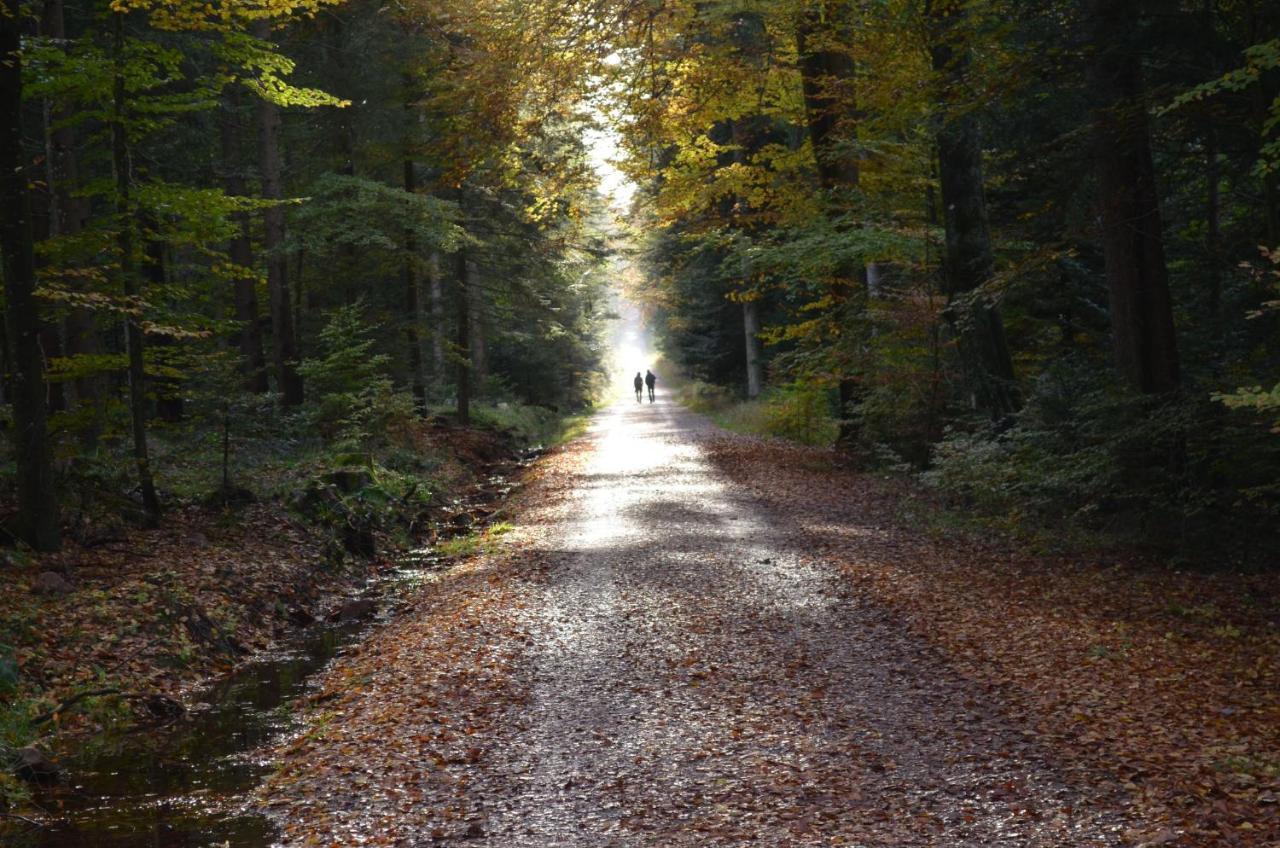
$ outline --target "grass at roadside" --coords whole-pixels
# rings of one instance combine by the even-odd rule
[[[676,393],[677,400],[692,411],[705,415],[724,429],[743,434],[779,438],[799,444],[814,446],[828,446],[835,441],[837,425],[831,409],[831,400],[826,390],[789,385],[770,390],[757,399],[746,401],[738,399],[728,389],[697,381],[680,383]]]

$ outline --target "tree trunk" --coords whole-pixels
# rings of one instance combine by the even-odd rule
[[[937,131],[938,158],[945,231],[944,279],[949,300],[947,318],[955,334],[969,387],[977,405],[997,421],[1006,419],[1019,406],[1012,362],[1000,313],[979,292],[992,279],[994,266],[985,200],[979,123],[972,111],[953,102],[966,87],[965,75],[970,61],[968,46],[958,42],[955,28],[965,10],[962,4],[929,2],[926,7],[932,23],[931,60],[937,79],[938,126]]]
[[[751,282],[750,263],[744,253],[741,262],[741,287],[745,353],[744,363],[746,379],[747,397],[752,400],[760,396],[763,384],[763,369],[760,338],[759,304],[750,290]],[[748,154],[758,149],[760,144],[749,126],[751,117],[741,117],[731,121],[731,136],[735,147],[734,160],[740,164],[746,164]],[[736,197],[734,203],[735,214],[744,215],[749,211],[746,198]],[[749,225],[739,221],[738,228],[745,235],[749,233]]]
[[[438,251],[433,251],[429,259],[429,266],[430,281],[429,285],[432,371],[434,378],[441,383],[446,378],[444,287],[440,263],[440,255]]]
[[[1179,387],[1179,364],[1146,111],[1137,36],[1140,5],[1136,0],[1087,0],[1092,41],[1096,48],[1090,58],[1089,83],[1096,108],[1092,118],[1105,265],[1110,298],[1111,323],[1117,368],[1129,384],[1144,394],[1169,392]]]
[[[157,417],[168,423],[178,423],[185,412],[180,379],[168,376],[154,375],[149,381],[155,397],[155,409]],[[159,239],[147,238],[142,258],[142,278],[146,286],[152,289],[163,287],[166,281],[165,272],[165,246]],[[160,335],[143,336],[146,348],[153,352],[153,358],[163,364],[164,350],[173,347],[174,341],[171,337]],[[154,221],[144,214],[138,217],[140,227],[144,232],[149,228],[154,228]]]
[[[81,231],[90,213],[88,200],[72,195],[80,183],[75,131],[72,127],[63,125],[69,114],[55,108],[51,114],[49,162],[52,193],[57,214],[53,216],[54,234],[73,235]],[[41,29],[46,36],[62,45],[66,38],[64,7],[63,0],[45,0]]]
[[[48,169],[52,202],[51,235],[73,236],[81,232],[89,215],[89,201],[74,194],[80,183],[75,130],[64,122],[69,117],[64,111],[55,108],[48,114],[51,124],[48,135]],[[100,352],[94,313],[88,309],[73,307],[67,311],[62,323],[62,349],[66,356],[92,356]],[[94,407],[93,423],[83,428],[82,437],[88,447],[96,444],[101,416],[100,407],[104,392],[101,376],[84,376],[65,383],[70,407]],[[41,31],[62,46],[66,37],[63,0],[45,0]]]
[[[34,297],[35,285],[34,243],[22,137],[22,106],[21,21],[19,0],[5,0],[0,15],[0,249],[2,253],[5,299],[5,342],[10,399],[13,407],[18,506],[16,533],[38,551],[51,551],[60,548],[60,527],[46,423],[45,388],[38,345],[39,315]]]
[[[284,208],[277,204],[264,210],[264,248],[267,255],[267,270],[273,340],[273,356],[278,388],[283,406],[290,407],[300,405],[303,400],[303,382],[297,371],[298,351],[287,273],[287,258],[281,250],[285,235]],[[263,197],[268,200],[279,200],[283,198],[279,141],[281,122],[278,106],[264,99],[258,99],[255,106],[259,141],[259,159]],[[255,37],[265,40],[270,37],[270,25],[264,20],[252,25]]]
[[[1216,128],[1210,126],[1206,139],[1206,263],[1209,276],[1209,306],[1210,318],[1215,328],[1215,335],[1221,332],[1221,320],[1222,276],[1219,269],[1220,255],[1220,173],[1218,161],[1218,149]]]
[[[456,279],[455,302],[455,319],[456,323],[455,350],[457,361],[455,386],[457,395],[456,416],[459,422],[465,425],[470,423],[471,381],[472,377],[470,355],[471,350],[470,327],[471,312],[468,257],[466,248],[461,248],[455,255],[455,275]]]
[[[42,133],[45,149],[45,191],[36,195],[44,200],[43,219],[45,226],[44,239],[57,235],[61,216],[58,193],[56,189],[52,105],[46,98],[41,104],[41,115]],[[42,367],[45,373],[49,373],[51,360],[64,357],[62,326],[41,321],[39,343],[42,356]],[[61,412],[67,409],[67,395],[64,382],[58,381],[46,381],[46,403],[48,412]],[[33,238],[39,241],[42,237],[36,224],[42,215],[32,210]]]
[[[117,246],[119,253],[119,274],[126,299],[141,298],[141,285],[134,268],[134,219],[131,200],[131,177],[126,125],[127,110],[124,29],[124,12],[112,12],[114,64],[112,130],[112,158],[116,184]],[[139,480],[139,486],[148,522],[153,524],[159,521],[160,507],[150,467],[147,439],[147,405],[145,375],[143,331],[137,314],[125,318],[125,334],[128,359],[128,382],[134,457]]]
[[[854,85],[857,70],[851,52],[852,26],[850,5],[836,0],[823,0],[808,9],[797,33],[797,43],[808,134],[813,148],[819,183],[826,192],[857,189],[860,178],[858,158],[851,145],[840,143],[854,140],[856,133],[857,115]]]
[[[852,52],[855,4],[831,0],[821,0],[807,8],[796,35],[807,129],[814,154],[818,180],[830,203],[839,205],[858,189],[860,177],[858,158],[851,143],[856,137],[857,113],[855,91],[856,68]],[[837,446],[848,449],[861,441],[861,428],[855,410],[864,393],[859,381],[847,371],[837,378],[840,409]],[[831,288],[837,314],[853,309],[856,315],[863,307],[855,291],[861,269],[842,268],[836,270]],[[845,344],[850,360],[856,356],[861,340],[855,338]]]
[[[260,394],[269,391],[269,385],[255,280],[249,272],[233,280],[234,316],[240,327],[237,336],[245,374],[245,386],[249,391]],[[224,99],[221,118],[221,152],[225,191],[231,196],[244,196],[246,192],[245,180],[242,174],[238,140],[240,136],[238,99],[234,88],[230,88]],[[237,213],[235,219],[239,232],[231,240],[228,247],[230,261],[237,267],[251,271],[254,263],[250,233],[250,221],[247,213]]]
[[[412,228],[405,228],[405,254],[403,268],[403,279],[405,302],[405,335],[412,393],[415,399],[415,405],[420,415],[427,412],[425,368],[422,353],[420,326],[421,316],[419,276],[417,272],[417,246]],[[414,137],[414,100],[411,76],[407,72],[404,76],[405,150],[403,166],[403,189],[412,196],[417,188],[415,165],[412,156]]]
[[[763,383],[763,371],[759,338],[760,326],[757,300],[743,300],[742,305],[745,345],[747,385],[747,397],[752,400],[760,396]]]
[[[483,291],[481,286],[475,284],[475,280],[479,276],[476,272],[476,266],[473,262],[468,272],[469,303],[470,371],[470,381],[473,399],[482,397],[485,392],[485,384],[487,376],[487,341]]]

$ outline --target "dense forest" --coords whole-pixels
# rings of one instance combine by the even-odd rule
[[[964,502],[1019,520],[1037,517],[1225,552],[1218,537],[1257,541],[1259,527],[1276,526],[1276,245],[1280,240],[1276,137],[1280,14],[1267,3],[892,2],[427,4],[292,2],[199,4],[54,1],[5,5],[5,363],[15,535],[40,550],[57,548],[68,497],[89,487],[129,493],[148,523],[162,512],[166,470],[195,443],[226,452],[221,485],[231,487],[237,438],[269,430],[355,445],[443,404],[465,422],[475,397],[569,409],[590,403],[601,380],[613,253],[621,243],[590,165],[585,133],[610,120],[622,148],[617,162],[640,188],[630,211],[631,297],[644,305],[670,364],[693,379],[692,403],[723,407],[735,395],[754,401],[765,430],[811,441],[831,440],[861,463],[911,469]]]
[[[844,844],[1272,845],[1280,827],[1276,667],[1280,522],[1280,3],[1247,0],[0,0],[0,242],[4,275],[0,398],[0,829],[81,817],[82,830],[20,844],[85,845],[82,834],[134,833],[137,845],[179,844],[172,822],[214,845],[315,844],[456,844],[601,844],[629,827],[637,845]]]
[[[812,442],[834,442],[862,464],[918,472],[958,502],[1012,525],[1041,526],[1136,541],[1225,563],[1277,550],[1276,328],[1280,91],[1280,10],[1264,2],[934,2],[687,3],[654,5],[629,37],[618,104],[634,177],[642,187],[640,252],[647,274],[635,294],[651,307],[664,352],[700,383],[685,388],[689,402],[714,410],[731,402],[717,386],[758,402],[725,414],[729,423]]]
[[[581,131],[591,120],[580,103],[531,102],[528,87],[549,72],[523,35],[440,5],[406,8],[363,2],[73,3],[7,3],[4,24],[6,398],[13,413],[7,434],[19,512],[10,531],[40,551],[58,548],[63,525],[111,508],[154,525],[168,501],[185,494],[174,474],[208,459],[205,486],[232,490],[260,458],[237,450],[245,440],[321,441],[332,449],[367,452],[442,404],[466,425],[474,402],[529,402],[564,411],[588,404],[599,381],[602,322],[607,314],[605,217],[585,155]]]

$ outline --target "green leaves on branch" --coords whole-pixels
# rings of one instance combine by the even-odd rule
[[[291,85],[285,78],[295,71],[296,64],[293,60],[275,51],[273,44],[241,32],[227,32],[213,47],[214,55],[236,71],[229,73],[227,81],[239,81],[256,96],[282,107],[295,107],[312,108],[325,106],[342,108],[349,105],[349,101],[343,100],[318,89]]]
[[[1170,104],[1159,110],[1159,114],[1165,114],[1189,104],[1199,102],[1225,92],[1238,92],[1259,84],[1266,72],[1280,68],[1280,37],[1247,48],[1244,52],[1245,64],[1221,76],[1193,88],[1174,99]],[[1280,138],[1265,141],[1275,134],[1280,125],[1280,97],[1276,97],[1270,105],[1268,116],[1263,122],[1260,132],[1264,142],[1259,152],[1260,156],[1256,170],[1259,175],[1270,173],[1280,168]]]
[[[389,260],[401,257],[406,249],[406,234],[411,236],[415,251],[454,251],[466,236],[458,223],[457,204],[428,195],[411,193],[367,178],[331,173],[321,177],[313,184],[311,195],[293,217],[293,226],[288,247],[323,255],[342,249],[368,249],[383,253]]]

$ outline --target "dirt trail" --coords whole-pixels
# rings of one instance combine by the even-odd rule
[[[504,656],[502,686],[452,687],[446,699],[404,669],[380,682],[382,646],[405,643],[395,624],[353,661],[372,670],[373,684],[348,697],[329,733],[349,747],[378,704],[380,717],[394,704],[447,703],[466,716],[465,755],[443,759],[432,753],[441,742],[404,727],[376,779],[397,788],[381,814],[377,795],[351,804],[349,775],[329,774],[323,737],[299,754],[273,791],[278,815],[293,792],[295,818],[286,841],[301,844],[311,832],[388,844],[524,846],[936,845],[1103,846],[1126,844],[1117,803],[1066,781],[1043,752],[981,692],[965,683],[935,654],[850,590],[848,579],[806,552],[798,530],[769,515],[714,473],[700,444],[709,426],[660,395],[657,404],[620,403],[598,417],[586,440],[529,493],[512,549],[487,579],[504,587],[473,653]],[[448,664],[467,661],[456,630],[431,679],[449,678]],[[433,607],[404,627],[431,642]],[[434,756],[441,766],[424,777],[421,764]],[[430,660],[434,646],[422,644],[418,655]]]

